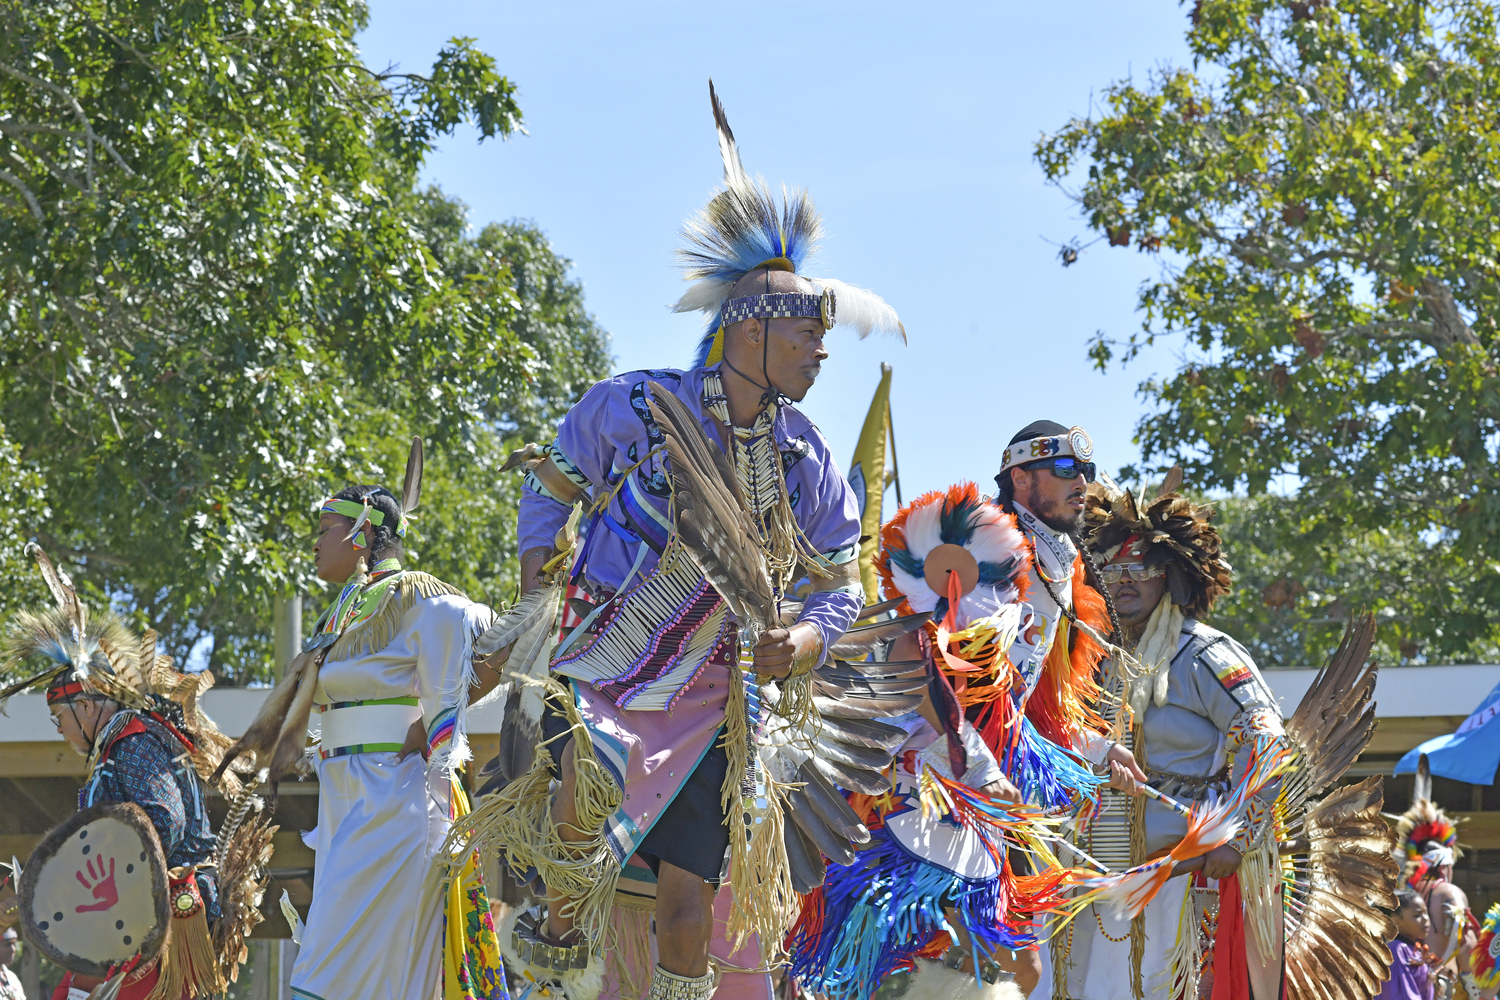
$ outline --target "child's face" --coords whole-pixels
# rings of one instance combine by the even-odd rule
[[[1430,918],[1425,904],[1419,897],[1401,909],[1396,916],[1398,933],[1405,937],[1414,941],[1424,941],[1428,935],[1430,930]]]

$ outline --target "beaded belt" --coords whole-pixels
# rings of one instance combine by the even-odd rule
[[[403,748],[410,725],[423,717],[416,696],[383,699],[337,702],[316,707],[322,718],[322,732],[319,749],[320,759],[370,752],[398,752]]]

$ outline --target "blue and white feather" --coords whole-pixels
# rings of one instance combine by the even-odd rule
[[[779,202],[769,185],[759,177],[752,180],[745,169],[722,106],[710,80],[710,95],[724,171],[724,189],[683,225],[684,244],[677,252],[687,280],[694,282],[673,307],[674,312],[703,312],[709,315],[709,325],[699,343],[694,365],[714,364],[723,359],[718,315],[735,282],[753,269],[766,265],[800,275],[822,239],[821,217],[805,190],[782,188]],[[808,279],[816,291],[833,288],[836,298],[836,325],[853,327],[862,339],[873,331],[898,335],[905,341],[905,331],[894,309],[871,291],[831,279]]]

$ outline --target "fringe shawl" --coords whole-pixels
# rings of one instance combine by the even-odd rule
[[[450,595],[468,599],[464,591],[429,574],[418,571],[404,571],[387,590],[378,608],[367,618],[349,627],[330,647],[326,660],[343,660],[382,652],[392,642],[401,628],[404,617],[418,600]],[[432,753],[428,762],[429,770],[454,770],[470,758],[467,740],[468,689],[478,681],[473,668],[474,643],[489,625],[487,621],[475,631],[463,636],[459,652],[463,665],[457,690],[445,692],[445,701],[429,724],[429,747],[435,731],[450,723],[444,716],[452,711],[453,736]]]
[[[429,574],[417,571],[404,571],[400,577],[388,588],[379,608],[363,621],[356,623],[344,631],[331,647],[327,659],[342,660],[380,652],[390,644],[400,629],[402,617],[414,604],[418,597],[426,599],[450,594],[468,599],[463,591]],[[468,643],[472,648],[472,637]]]

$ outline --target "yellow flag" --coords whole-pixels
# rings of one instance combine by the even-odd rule
[[[862,543],[859,558],[861,576],[867,603],[879,602],[879,577],[874,563],[880,548],[880,529],[882,522],[882,505],[886,472],[886,452],[889,429],[889,394],[892,370],[890,365],[881,364],[882,376],[875,393],[856,446],[848,477],[860,509]]]

